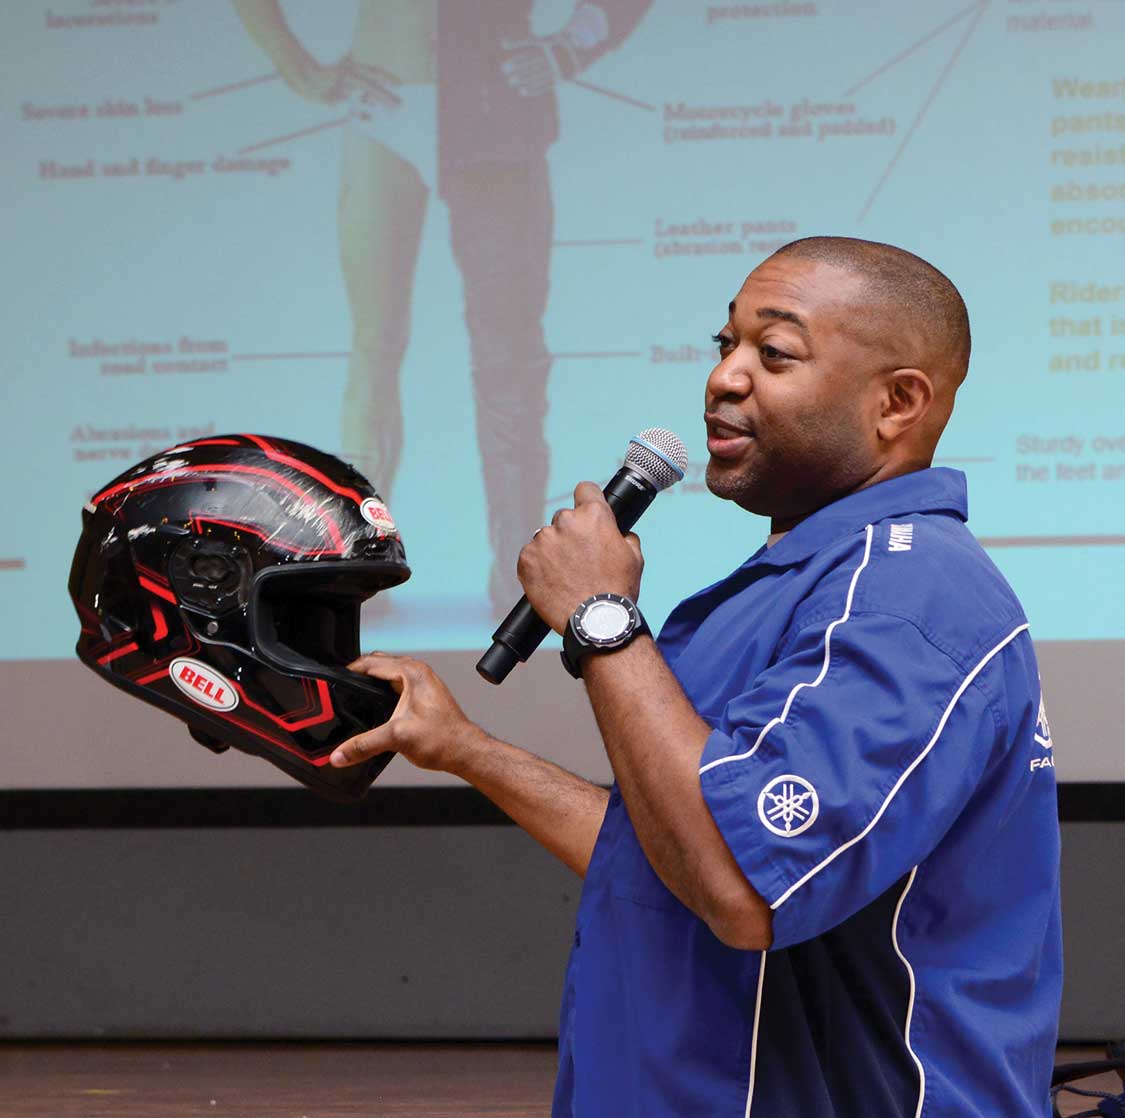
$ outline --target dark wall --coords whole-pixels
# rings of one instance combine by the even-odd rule
[[[0,832],[0,1037],[220,1037],[525,1038],[554,1036],[558,1000],[580,882],[515,827],[477,823],[450,826],[250,827],[10,830]],[[1064,824],[1064,905],[1067,975],[1061,1031],[1067,1041],[1125,1037],[1125,960],[1120,951],[1125,907],[1116,872],[1125,862],[1125,823]]]

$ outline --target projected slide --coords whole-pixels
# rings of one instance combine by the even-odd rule
[[[636,430],[661,425],[680,434],[692,455],[687,479],[658,500],[641,526],[648,561],[642,605],[657,624],[679,598],[736,566],[764,540],[767,524],[711,497],[704,486],[703,382],[715,359],[710,341],[744,275],[778,245],[827,232],[893,242],[932,260],[962,289],[973,321],[974,361],[937,461],[968,473],[971,525],[1022,597],[1040,642],[1125,639],[1125,598],[1117,591],[1125,555],[1125,6],[1114,0],[791,2],[416,0],[30,0],[3,7],[6,283],[8,513],[0,530],[0,658],[20,661],[69,658],[78,629],[64,587],[84,499],[136,459],[197,436],[244,430],[297,439],[352,460],[384,496],[401,528],[414,578],[366,616],[365,643],[393,650],[479,650],[520,590],[513,571],[519,547],[584,478],[607,481]]]

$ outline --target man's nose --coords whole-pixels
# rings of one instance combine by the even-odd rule
[[[712,399],[731,396],[744,397],[752,392],[752,379],[744,361],[740,361],[737,349],[727,355],[714,367],[707,380],[706,389],[707,399]]]

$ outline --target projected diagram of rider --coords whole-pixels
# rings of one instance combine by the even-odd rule
[[[352,347],[341,419],[342,452],[390,498],[404,443],[399,375],[409,339],[413,279],[428,200],[435,188],[448,207],[453,255],[463,279],[465,320],[470,342],[477,436],[482,463],[492,557],[488,588],[493,611],[502,615],[522,593],[513,570],[519,549],[543,522],[549,459],[544,430],[551,359],[544,336],[554,215],[546,151],[558,136],[556,83],[574,77],[623,40],[637,24],[652,0],[611,0],[576,4],[565,27],[551,35],[531,33],[532,0],[360,0],[351,50],[332,66],[317,61],[292,34],[277,0],[232,0],[243,22],[294,92],[312,101],[348,103],[338,213],[340,256],[352,316]]]

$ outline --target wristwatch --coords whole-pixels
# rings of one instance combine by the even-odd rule
[[[630,598],[612,593],[600,593],[588,598],[580,604],[570,617],[563,634],[562,662],[570,675],[576,679],[581,678],[581,661],[591,653],[612,651],[625,646],[636,637],[651,632],[637,606]]]

